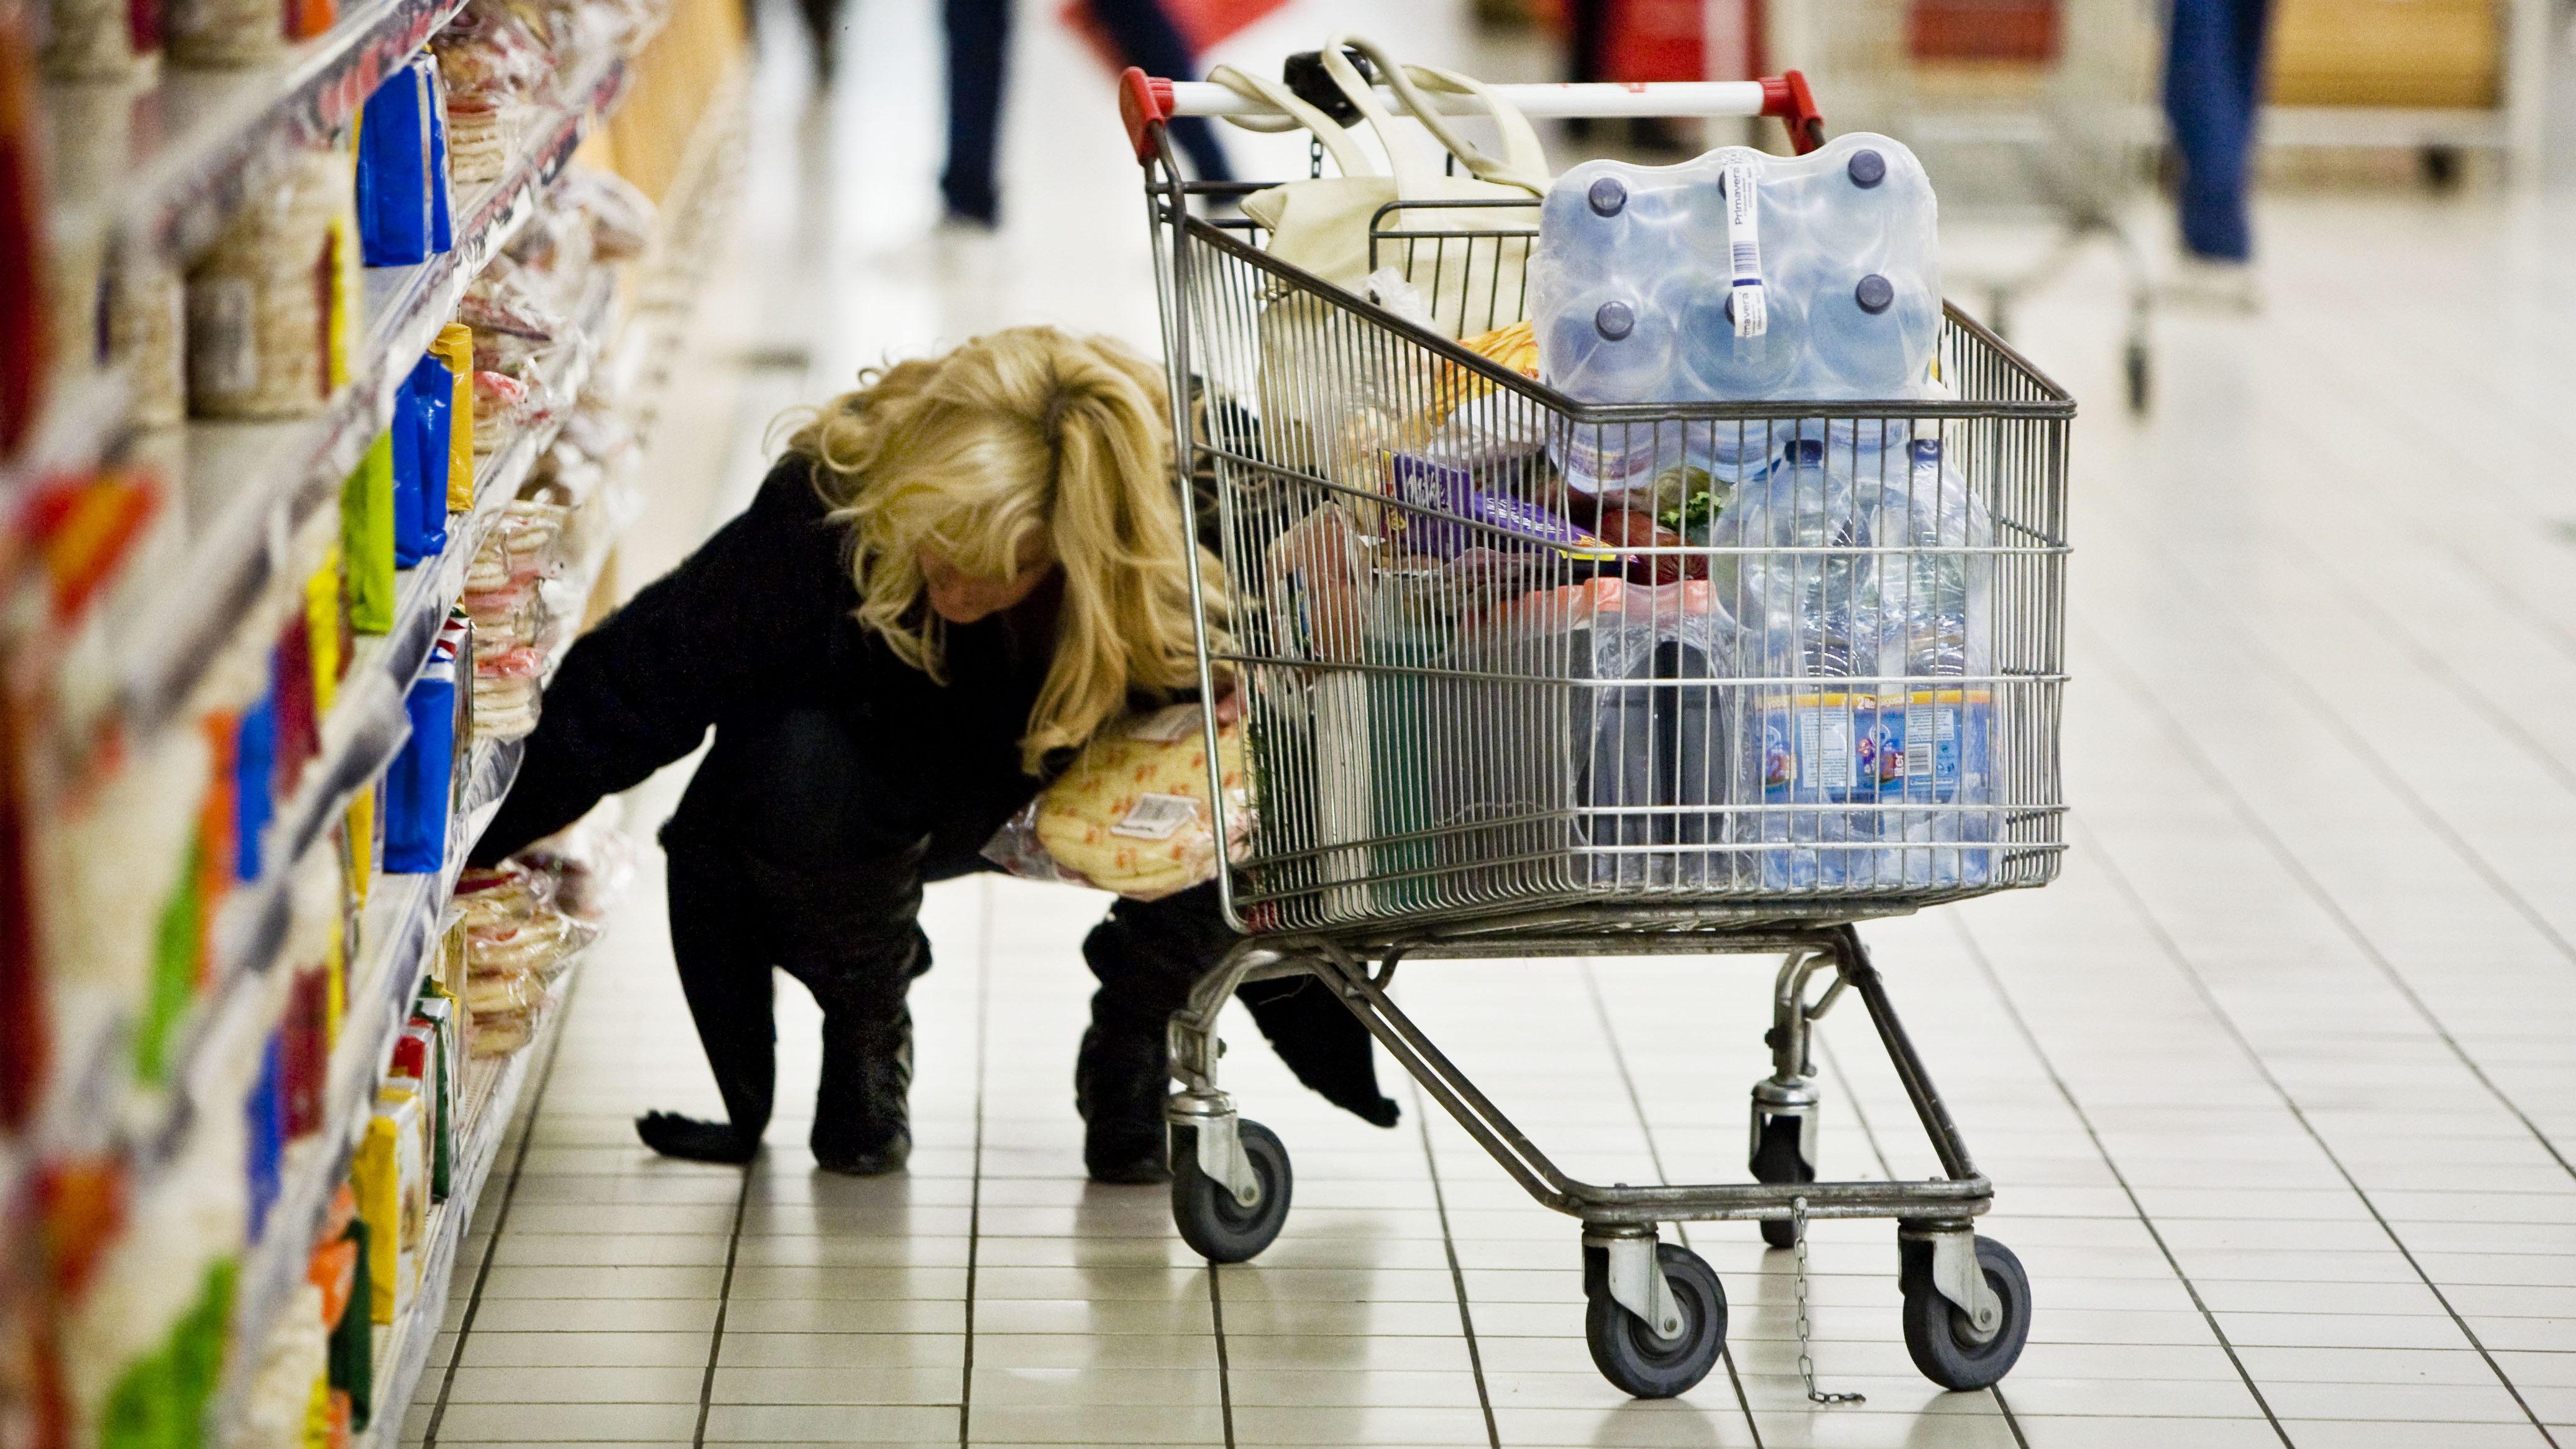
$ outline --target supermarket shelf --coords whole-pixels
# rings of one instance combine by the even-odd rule
[[[236,69],[162,68],[155,83],[121,81],[47,85],[46,98],[51,113],[91,120],[92,126],[62,126],[49,167],[57,188],[53,230],[59,245],[122,235],[184,260],[202,249],[220,228],[222,216],[271,180],[270,164],[285,145],[316,142],[345,127],[384,77],[401,65],[461,8],[462,0],[356,0],[327,34],[289,49],[268,64]]]
[[[469,759],[466,794],[451,826],[446,868],[438,873],[379,877],[362,919],[359,960],[352,976],[349,1005],[330,1067],[323,1129],[289,1156],[263,1238],[247,1253],[238,1282],[233,1343],[260,1345],[302,1278],[331,1197],[347,1175],[401,1028],[433,965],[444,912],[463,867],[465,851],[488,823],[516,772],[517,745],[476,744]],[[256,1355],[234,1354],[216,1410],[218,1429],[237,1420]],[[209,1442],[229,1442],[219,1431]]]
[[[400,1442],[401,1426],[424,1372],[446,1311],[451,1283],[466,1236],[528,1082],[554,1050],[567,1014],[567,999],[581,965],[577,954],[554,983],[553,998],[528,1046],[504,1059],[471,1062],[459,1096],[459,1113],[465,1128],[455,1148],[456,1163],[451,1195],[433,1210],[420,1282],[410,1312],[378,1335],[373,1419],[363,1437],[355,1438],[352,1449],[391,1449]]]
[[[315,417],[284,422],[199,422],[188,426],[186,473],[193,512],[209,515],[202,533],[173,579],[148,633],[134,642],[119,671],[120,712],[133,734],[150,733],[178,716],[241,614],[290,563],[282,541],[337,496],[343,480],[390,421],[400,385],[443,324],[452,319],[466,287],[536,211],[543,188],[572,156],[599,109],[613,102],[625,79],[623,62],[611,58],[572,92],[578,99],[530,128],[532,142],[482,195],[460,208],[454,248],[415,267],[366,269],[363,309],[364,343],[352,364],[353,382]]]

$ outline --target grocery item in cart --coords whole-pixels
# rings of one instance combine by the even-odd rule
[[[1088,885],[1138,899],[1155,899],[1214,879],[1219,863],[1202,706],[1186,704],[1114,722],[1089,741],[1063,776],[996,833],[983,854],[1017,875]],[[1220,787],[1224,790],[1228,835],[1238,842],[1249,824],[1250,799],[1244,783],[1240,722],[1228,722],[1219,730]]]
[[[1860,132],[1798,159],[1727,147],[1680,166],[1649,168],[1611,161],[1585,162],[1558,180],[1541,209],[1541,236],[1531,263],[1530,301],[1544,379],[1583,403],[1897,399],[1919,396],[1942,320],[1935,201],[1921,164],[1897,141]],[[1770,431],[1666,423],[1577,430],[1557,445],[1570,480],[1587,491],[1620,492],[1675,464],[1728,471],[1768,467]],[[1748,192],[1750,204],[1736,205],[1730,187]]]
[[[1563,862],[1573,884],[1725,887],[1733,876],[1719,817],[1728,801],[1728,701],[1735,689],[1723,682],[1732,622],[1719,595],[1701,580],[1647,587],[1603,576],[1578,585],[1532,591],[1461,639],[1444,665],[1467,677],[1435,687],[1435,725],[1434,814],[1457,864],[1483,858]]]

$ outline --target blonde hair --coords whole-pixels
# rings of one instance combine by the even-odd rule
[[[1049,751],[1081,744],[1126,706],[1131,689],[1165,694],[1197,684],[1187,550],[1192,549],[1173,474],[1170,412],[1160,370],[1106,336],[1077,337],[1051,327],[1024,327],[979,337],[938,359],[908,361],[861,373],[861,386],[803,417],[787,441],[790,450],[812,461],[815,484],[835,520],[850,527],[859,617],[905,662],[944,682],[942,620],[925,605],[920,553],[926,546],[963,571],[1008,581],[1027,538],[1041,535],[1063,576],[1063,598],[1050,667],[1020,739],[1023,769],[1035,775]],[[1211,630],[1223,628],[1218,565],[1201,550]]]

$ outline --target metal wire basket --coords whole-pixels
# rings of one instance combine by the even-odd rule
[[[2051,880],[2063,845],[2059,755],[2067,434],[2073,400],[1990,332],[1951,307],[1936,353],[1942,401],[1586,406],[1453,340],[1522,320],[1536,202],[1516,221],[1499,202],[1390,204],[1376,218],[1371,259],[1403,282],[1376,304],[1267,256],[1251,223],[1191,211],[1252,188],[1185,185],[1166,169],[1148,189],[1172,373],[1197,402],[1183,448],[1220,545],[1224,614],[1199,619],[1211,676],[1232,672],[1245,690],[1252,812],[1227,884],[1230,911],[1254,933],[1385,928],[1597,901],[1680,910],[1704,921],[1851,920]]]

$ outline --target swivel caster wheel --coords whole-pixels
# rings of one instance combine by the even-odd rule
[[[1229,1186],[1207,1176],[1198,1159],[1196,1127],[1174,1126],[1171,1131],[1173,1217],[1179,1233],[1192,1248],[1212,1263],[1238,1263],[1250,1260],[1271,1245],[1284,1226],[1293,1190],[1293,1177],[1287,1152],[1275,1134],[1259,1123],[1244,1118],[1237,1121],[1237,1136],[1256,1181],[1256,1192],[1249,1204],[1239,1199]]]
[[[1791,1116],[1774,1116],[1765,1121],[1749,1167],[1756,1181],[1768,1184],[1806,1183],[1815,1181],[1815,1171],[1806,1164],[1800,1151],[1801,1119]],[[1785,1219],[1764,1219],[1759,1224],[1764,1242],[1773,1249],[1789,1249],[1796,1245],[1795,1224]]]
[[[1614,1385],[1638,1398],[1667,1398],[1687,1392],[1710,1372],[1724,1348],[1728,1305],[1715,1271],[1693,1251],[1675,1244],[1661,1244],[1655,1257],[1680,1315],[1680,1331],[1669,1339],[1609,1294],[1605,1266],[1597,1273],[1589,1259],[1603,1250],[1587,1249],[1587,1339],[1596,1368]]]
[[[1990,1387],[2007,1375],[2025,1345],[2031,1322],[2032,1305],[2029,1281],[2015,1254],[2000,1242],[1979,1236],[1975,1242],[1975,1259],[1989,1289],[2000,1302],[1999,1322],[1992,1332],[1981,1336],[1967,1314],[1934,1286],[1929,1244],[1907,1243],[1902,1251],[1919,1255],[1903,1276],[1903,1335],[1912,1360],[1926,1377],[1947,1390],[1978,1390]]]

